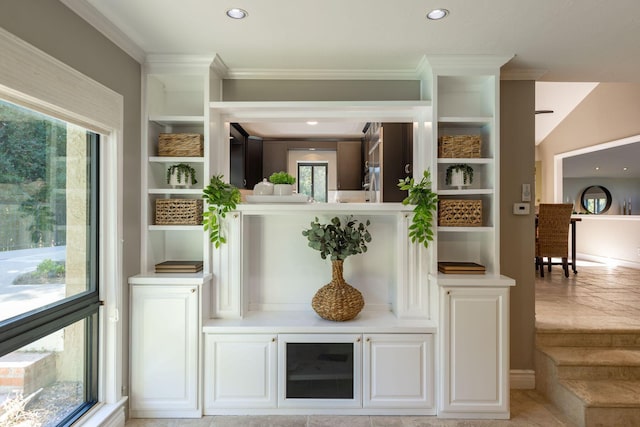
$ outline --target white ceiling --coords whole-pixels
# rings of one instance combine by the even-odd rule
[[[640,3],[636,0],[619,0],[604,2],[600,0],[405,0],[401,1],[377,0],[215,0],[61,0],[84,17],[97,22],[101,14],[137,46],[130,49],[136,55],[150,53],[218,54],[231,70],[344,70],[368,72],[415,71],[424,56],[432,54],[476,54],[515,55],[502,72],[535,72],[544,81],[577,81],[592,82],[615,81],[640,81]],[[425,13],[436,6],[450,9],[450,15],[442,21],[428,21]],[[249,17],[240,21],[227,18],[224,11],[231,7],[240,7],[248,11]]]
[[[605,2],[601,0],[419,0],[275,0],[60,0],[140,62],[149,54],[171,54],[218,55],[228,68],[230,76],[282,75],[286,69],[289,74],[368,78],[415,78],[425,56],[437,54],[514,55],[502,70],[503,77],[537,79],[536,109],[554,110],[553,114],[536,115],[536,143],[540,142],[595,86],[594,82],[640,82],[640,0],[618,0]],[[426,12],[437,7],[447,8],[451,14],[441,22],[425,19]],[[239,21],[226,18],[225,11],[232,7],[241,7],[249,13],[248,18]],[[261,132],[284,132],[279,128]],[[568,82],[587,82],[567,86]]]

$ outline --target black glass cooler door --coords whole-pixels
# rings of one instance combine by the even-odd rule
[[[354,349],[352,343],[286,343],[287,353],[286,398],[313,399],[354,399],[354,366],[353,357]]]

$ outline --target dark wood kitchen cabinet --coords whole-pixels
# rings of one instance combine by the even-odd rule
[[[413,127],[412,123],[382,123],[381,132],[382,159],[381,178],[381,197],[383,202],[401,202],[407,195],[407,191],[401,191],[398,187],[399,180],[412,175],[413,159]]]
[[[337,144],[337,190],[361,190],[363,179],[362,154],[362,141],[339,141]]]
[[[262,139],[250,136],[246,133],[242,127],[232,122],[230,129],[230,183],[235,186],[241,189],[253,189],[256,183],[262,181],[262,169],[263,144]]]

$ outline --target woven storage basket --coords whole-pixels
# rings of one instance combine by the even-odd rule
[[[479,135],[452,135],[448,136],[443,136],[439,138],[438,149],[438,157],[443,158],[479,158],[481,149],[481,139]]]
[[[202,224],[203,218],[203,201],[198,199],[156,199],[155,224],[160,225],[198,225]]]
[[[441,226],[482,226],[482,200],[467,200],[443,199],[439,201],[438,218],[438,224]]]
[[[166,133],[160,133],[158,140],[158,156],[175,157],[200,157],[204,155],[203,144],[203,135],[199,134],[183,133],[178,134]]]

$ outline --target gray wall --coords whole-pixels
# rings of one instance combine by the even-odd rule
[[[139,273],[140,261],[140,174],[141,148],[141,65],[117,47],[96,30],[57,0],[2,0],[0,8],[0,26],[18,37],[118,93],[124,97],[124,233],[125,239],[123,249],[123,306],[121,310],[124,331],[128,331],[128,294],[127,277]],[[128,383],[128,356],[125,352],[123,385]],[[127,349],[128,335],[124,335],[123,346]]]
[[[240,79],[240,80],[223,80],[223,95],[224,101],[349,101],[386,100],[420,100],[420,80],[400,80],[396,81],[378,80],[371,81],[337,80],[262,80]]]
[[[534,81],[501,81],[500,118],[500,195],[501,199],[500,220],[501,273],[516,280],[516,286],[511,289],[511,317],[510,326],[511,350],[510,355],[511,369],[534,369],[535,299],[535,271],[533,263],[535,252],[535,219],[533,214],[520,216],[512,213],[513,203],[521,201],[521,184],[529,183],[534,195],[535,123],[534,119],[535,91]]]

